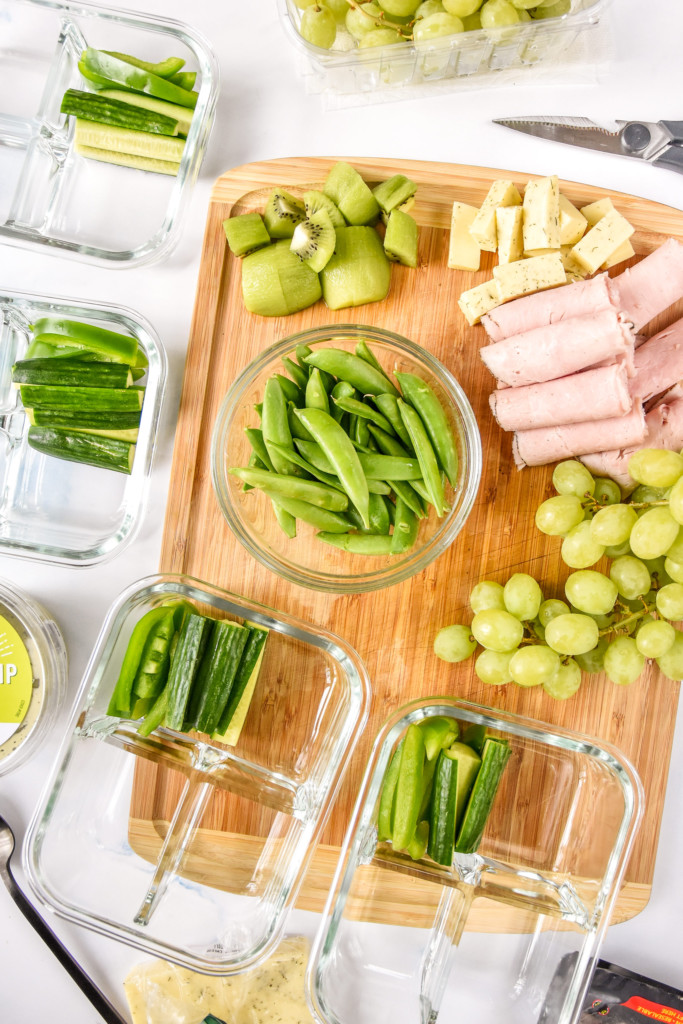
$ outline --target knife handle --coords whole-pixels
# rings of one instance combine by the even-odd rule
[[[671,145],[659,156],[652,161],[654,165],[660,167],[665,167],[683,174],[683,146]]]

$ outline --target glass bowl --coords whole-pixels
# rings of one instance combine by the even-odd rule
[[[48,253],[71,256],[105,266],[141,266],[168,254],[178,239],[182,213],[186,207],[206,149],[217,102],[219,79],[217,62],[205,40],[196,31],[176,21],[80,3],[45,0],[0,0],[0,241]],[[185,58],[187,71],[197,71],[197,102],[177,175],[144,172],[84,158],[75,153],[73,142],[74,120],[60,113],[61,99],[67,88],[85,89],[78,67],[79,54],[88,46],[126,53],[152,62],[171,56]]]
[[[636,771],[620,752],[587,737],[503,711],[495,711],[448,697],[419,698],[394,712],[376,737],[312,951],[307,978],[308,996],[316,1018],[322,1024],[422,1024],[439,1020],[456,1021],[575,1024],[614,905],[643,810],[643,790]],[[433,715],[453,717],[461,727],[484,726],[489,735],[506,739],[511,749],[480,844],[475,853],[455,854],[451,867],[439,866],[426,856],[417,862],[377,839],[377,812],[382,782],[393,751],[410,725]],[[571,964],[562,993],[552,981],[562,960]]]
[[[379,328],[356,325],[335,325],[316,328],[288,337],[265,350],[239,375],[221,404],[212,439],[212,481],[219,505],[232,531],[250,554],[272,571],[291,582],[314,589],[335,593],[367,592],[400,583],[422,570],[447,549],[464,525],[475,500],[482,469],[481,440],[476,420],[466,395],[450,371],[421,346],[394,333]],[[289,538],[278,526],[267,498],[256,490],[243,491],[241,480],[227,472],[230,467],[247,465],[251,451],[243,429],[260,423],[253,407],[262,400],[265,383],[274,373],[286,373],[281,358],[293,355],[297,345],[336,347],[352,352],[358,340],[365,340],[387,372],[411,372],[428,382],[440,399],[455,438],[459,462],[459,480],[456,488],[445,487],[449,509],[440,520],[432,512],[422,521],[414,548],[402,555],[360,556],[317,541],[314,528],[297,522],[297,537]]]
[[[109,611],[85,673],[62,746],[24,843],[24,867],[37,899],[61,916],[151,954],[211,975],[237,973],[267,957],[279,939],[367,715],[370,685],[362,662],[351,646],[319,627],[188,577],[161,574],[138,581],[123,593]],[[213,618],[249,621],[269,630],[262,666],[239,740],[230,748],[200,736],[158,727],[148,738],[139,735],[136,722],[109,716],[106,709],[134,626],[148,610],[174,597],[188,600]]]

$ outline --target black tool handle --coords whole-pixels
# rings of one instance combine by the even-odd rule
[[[661,124],[671,133],[674,142],[683,143],[683,121],[662,121]]]
[[[652,161],[654,165],[660,167],[665,167],[683,174],[683,146],[671,145],[659,156]]]

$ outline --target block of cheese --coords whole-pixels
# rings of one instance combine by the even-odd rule
[[[572,245],[566,245],[561,247],[560,252],[560,256],[565,270],[572,280],[583,279],[587,276],[587,272],[583,266],[571,255]]]
[[[511,180],[497,180],[492,185],[470,228],[473,237],[478,243],[482,250],[494,252],[497,246],[496,208],[503,207],[521,205],[522,201],[521,195]]]
[[[497,284],[495,280],[489,280],[462,293],[458,301],[460,308],[471,326],[478,323],[482,316],[501,303]]]
[[[571,250],[571,255],[585,268],[588,273],[594,273],[607,261],[614,256],[615,251],[629,239],[635,230],[623,216],[617,210],[612,210],[601,217],[598,221]]]
[[[523,235],[522,228],[523,218],[521,206],[500,207],[496,208],[496,219],[498,250],[498,258],[500,265],[516,261],[523,257]]]
[[[582,208],[581,212],[586,219],[590,228],[596,224],[607,214],[613,212],[615,208],[610,197],[606,197]],[[606,269],[632,257],[636,254],[630,241],[626,241],[614,251],[614,253],[602,264],[601,269]]]
[[[585,214],[576,208],[564,194],[560,193],[559,198],[560,226],[560,246],[576,244],[584,234],[588,224]]]
[[[560,220],[559,187],[557,175],[530,181],[525,188],[523,207],[524,251],[550,248],[560,249]]]
[[[449,241],[448,268],[475,271],[479,269],[481,251],[479,245],[470,232],[471,225],[478,213],[478,208],[457,201],[453,203]]]
[[[492,268],[494,279],[497,283],[501,302],[519,297],[537,291],[560,285],[566,284],[566,274],[559,251]]]

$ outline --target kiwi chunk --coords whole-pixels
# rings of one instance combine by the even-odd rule
[[[393,209],[401,206],[414,196],[417,189],[417,184],[402,174],[397,174],[376,186],[372,191],[382,211],[387,214]]]
[[[267,231],[272,238],[291,238],[296,225],[305,218],[306,212],[303,202],[282,189],[275,189],[269,197],[263,215]]]
[[[380,212],[380,207],[372,192],[359,173],[348,162],[340,161],[333,165],[324,184],[324,192],[337,206],[348,223],[355,226],[373,224],[378,219]]]
[[[279,316],[288,315],[310,306],[321,297],[321,285],[318,275],[290,249],[290,240],[284,239],[244,257],[242,261],[242,290],[245,306],[250,312],[264,316]]]
[[[298,224],[295,228],[290,247],[292,251],[316,273],[321,271],[330,259],[334,251],[336,238],[335,229],[329,216],[323,209]]]
[[[393,209],[389,215],[387,223],[384,241],[384,249],[390,260],[394,261],[413,268],[417,266],[418,254],[418,225],[413,217],[399,209]]]
[[[343,227],[346,223],[343,216],[334,202],[321,191],[311,190],[304,193],[303,198],[307,217],[310,217],[321,210],[325,210],[329,217],[334,227]]]
[[[374,228],[366,226],[348,226],[336,229],[336,243],[334,253],[321,272],[320,277],[324,299],[329,308],[333,310],[360,305],[384,299],[390,290],[391,268],[378,233]]]
[[[269,244],[270,238],[260,213],[252,212],[231,217],[223,221],[223,226],[229,247],[235,256],[242,257]]]

